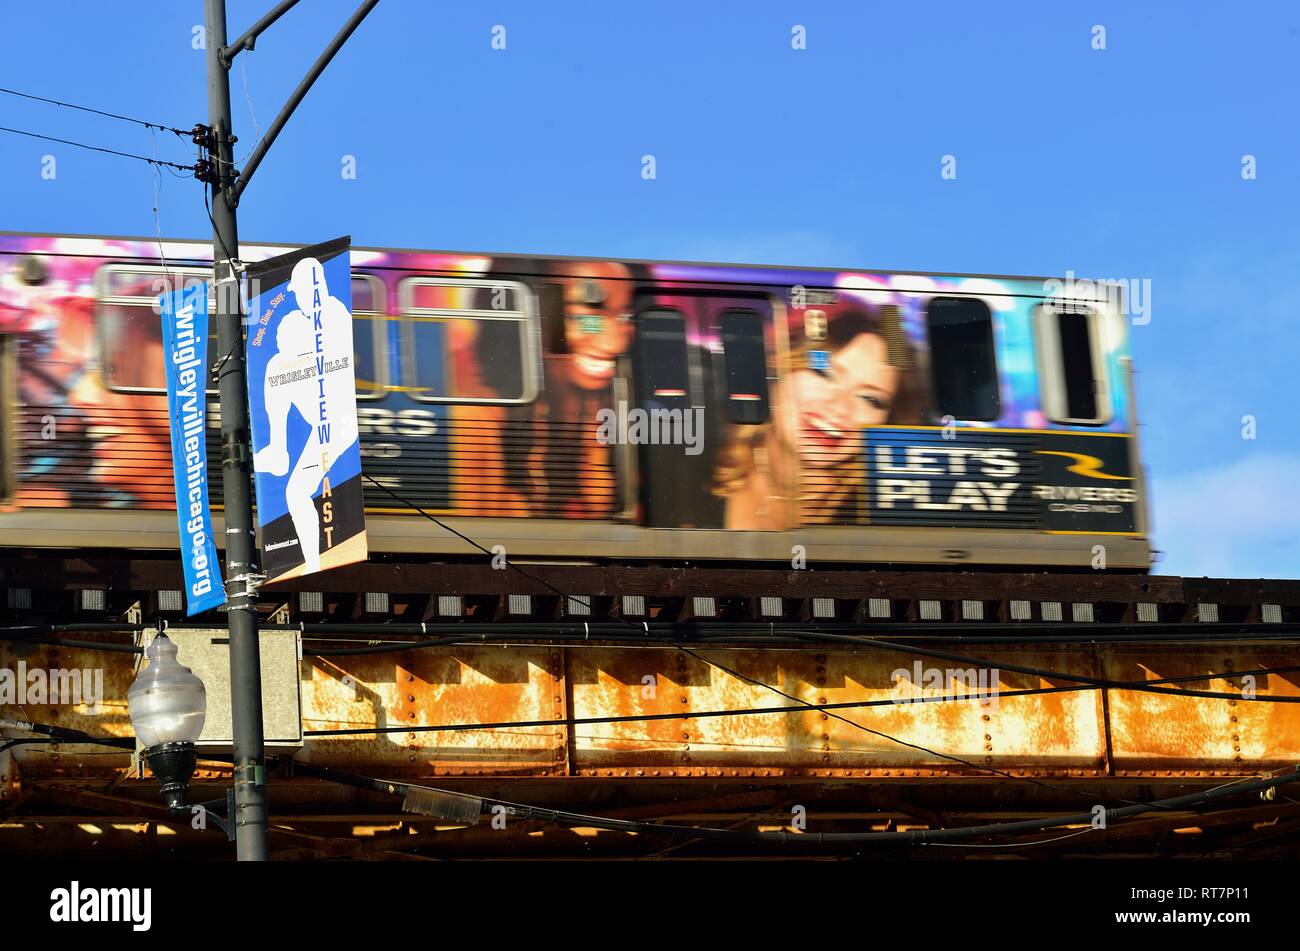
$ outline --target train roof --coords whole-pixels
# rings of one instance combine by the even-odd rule
[[[883,275],[912,275],[920,277],[965,278],[1038,282],[1053,280],[1066,281],[1067,277],[1044,275],[1028,275],[879,268],[864,265],[831,267],[794,264],[772,264],[714,261],[626,258],[619,257],[503,251],[489,251],[458,249],[436,249],[354,245],[352,250],[379,253],[421,255],[439,255],[544,261],[615,262],[634,265],[677,267],[734,268],[761,271],[805,271],[831,274],[850,272]],[[158,236],[143,236],[9,231],[0,229],[0,238],[38,238],[135,242],[150,244],[158,242]],[[241,252],[254,249],[291,250],[307,246],[311,243],[255,242],[241,242]],[[211,239],[169,238],[163,241],[169,245],[197,245],[210,249]]]

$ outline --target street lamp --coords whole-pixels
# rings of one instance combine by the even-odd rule
[[[206,692],[201,680],[177,661],[178,647],[164,634],[159,634],[144,651],[149,664],[140,671],[128,691],[128,708],[136,736],[145,748],[142,754],[149,768],[162,784],[162,797],[171,812],[184,812],[186,794],[196,763],[196,742],[202,732],[206,715]]]

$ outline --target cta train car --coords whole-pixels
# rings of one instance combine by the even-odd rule
[[[475,550],[420,513],[433,515],[482,544],[526,560],[941,565],[1147,570],[1151,556],[1123,302],[1108,286],[1028,278],[357,249],[351,255],[357,402],[371,552],[436,559],[467,555]],[[0,234],[0,547],[141,550],[177,547],[158,297],[166,288],[210,277],[211,245],[157,240]],[[209,392],[209,444],[214,515],[220,522],[219,420],[215,386]],[[244,246],[240,257],[248,263],[283,253],[281,246]],[[208,364],[220,359],[213,329]]]

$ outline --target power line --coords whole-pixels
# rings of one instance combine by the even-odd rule
[[[373,655],[443,647],[506,642],[538,643],[561,642],[581,646],[590,642],[623,642],[607,628],[624,626],[599,622],[575,625],[529,624],[515,626],[470,623],[402,625],[398,624],[354,625],[334,623],[324,624],[303,624],[277,627],[282,630],[300,629],[304,640],[328,643],[357,642],[355,646],[304,648],[304,655],[325,657]],[[682,644],[787,647],[804,643],[823,632],[815,631],[771,635],[769,625],[732,629],[707,625],[698,628],[687,624],[650,625],[652,631],[667,626],[666,634],[677,637],[671,643],[674,648]],[[137,634],[145,629],[144,625],[86,622],[0,626],[0,639],[80,648],[142,652],[140,647],[108,641],[69,641],[56,638],[54,634],[96,631]],[[415,640],[377,639],[363,636],[372,633],[399,633],[407,626],[443,635]],[[1262,668],[1221,674],[1207,674],[1177,680],[1220,679],[1250,673],[1283,672],[1286,668]],[[1050,679],[1069,679],[1072,675],[1047,669],[1027,668],[1028,672]],[[891,642],[890,650],[905,654],[918,652],[909,643]],[[1099,680],[1096,686],[1126,689],[1120,681]],[[634,627],[636,646],[645,646],[645,631]],[[191,630],[204,625],[167,625],[168,630]],[[340,633],[325,637],[312,631],[337,628]],[[1284,636],[1259,640],[1291,640],[1291,635]],[[1154,680],[1144,681],[1150,685],[1176,681]],[[1154,634],[1155,641],[1167,639]]]
[[[247,56],[239,60],[244,93],[254,133],[254,144],[243,158],[239,160],[239,164],[243,164],[260,142],[262,137],[249,92],[247,72],[245,67]]]
[[[55,99],[35,95],[7,88],[0,87],[0,93],[7,94],[31,100],[38,101],[119,120],[134,123],[152,129],[171,132],[179,136],[187,136],[191,135],[191,130],[184,130],[162,124],[100,110]]]
[[[129,158],[145,162],[155,166],[166,167],[192,173],[192,167],[131,153],[124,152],[107,148],[22,130],[5,127],[0,127],[0,131],[72,146],[116,156]]]
[[[929,755],[961,764],[973,770],[985,772],[1059,792],[1072,792],[1064,787],[1015,774],[916,744],[877,730],[835,712],[822,710],[824,716],[831,717],[870,734]],[[624,618],[618,618],[622,623],[644,635],[691,656],[706,665],[759,688],[767,690],[810,710],[815,710],[817,705],[705,657],[685,645],[673,643],[653,633],[645,621],[640,628]],[[494,555],[489,549],[399,495],[386,485],[363,473],[364,477],[400,503],[413,510],[487,555]],[[544,580],[536,577],[507,559],[506,564],[535,583],[542,585],[568,601],[577,599]],[[1147,688],[1152,692],[1167,692],[1191,696],[1197,692]],[[1240,695],[1220,694],[1217,699],[1241,699]],[[1072,679],[1077,682],[1083,678],[1048,674],[1063,679]]]
[[[782,632],[806,641],[861,644],[865,646],[907,653],[959,663],[974,664],[1049,679],[1061,679],[1102,688],[1118,687],[1115,681],[1078,674],[1053,671],[1017,664],[996,663],[986,658],[980,658],[918,646],[911,646],[859,636],[814,632],[787,631]],[[1286,696],[1246,697],[1239,693],[1228,693],[1215,691],[1185,690],[1149,686],[1154,681],[1143,681],[1123,685],[1123,689],[1129,689],[1160,694],[1210,699],[1247,700],[1283,703],[1300,703],[1300,696]],[[1255,672],[1243,669],[1232,676],[1245,676]],[[1211,675],[1203,675],[1192,679],[1213,679]]]
[[[805,711],[826,713],[833,710],[897,705],[901,702],[895,698],[822,704],[815,704],[791,697],[799,702],[794,706],[749,708],[601,717],[577,718],[393,727],[371,727],[304,731],[304,736],[334,736],[379,735],[403,732],[474,732],[507,729],[590,725],[796,713]],[[1214,673],[1207,675],[1194,675],[1150,681],[1130,682],[1110,681],[1103,684],[1083,684],[1000,692],[997,697],[1015,697],[1070,692],[1103,688],[1130,689],[1143,684],[1170,683],[1221,677]],[[1073,790],[1009,773],[987,766],[979,766],[957,757],[935,752],[888,735],[862,727],[866,732],[958,762],[977,770],[1028,782],[1058,791],[1074,794]],[[92,737],[86,733],[28,724],[27,729],[53,734],[59,738],[50,740],[24,740],[20,742],[68,742],[124,744],[123,740]],[[907,703],[945,703],[987,699],[985,694],[972,694],[960,697],[927,697],[907,698]],[[136,653],[140,648],[129,645],[104,645],[91,642],[58,641],[62,644],[123,650]],[[1299,667],[1263,668],[1252,672],[1264,674],[1294,672]],[[831,713],[849,724],[859,726],[856,722]],[[1162,808],[1166,807],[1148,803],[1130,803]],[[724,665],[715,665],[720,669],[727,670]]]
[[[404,732],[450,732],[569,725],[584,725],[754,715],[864,708],[904,703],[944,703],[986,699],[994,694],[973,693],[961,696],[924,696],[817,704],[801,700],[799,706],[742,708],[667,714],[650,714],[556,720],[510,721],[382,728],[368,727],[335,730],[305,731],[305,735],[373,735]],[[1070,685],[997,692],[998,699],[1005,698],[1106,689],[1121,690],[1141,690],[1161,685],[1230,678],[1234,676],[1283,674],[1300,671],[1299,665],[1200,674],[1136,681],[1081,677]],[[140,654],[144,649],[137,645],[67,639],[19,632],[56,629],[83,630],[97,627],[117,631],[127,626],[115,624],[91,625],[66,624],[0,629],[0,638],[69,648]],[[495,640],[515,640],[519,634],[504,632],[496,636],[460,634],[414,642],[320,651],[304,651],[305,656],[335,656],[490,643]],[[1248,696],[1239,694],[1203,691],[1169,690],[1168,695],[1241,700],[1245,702],[1294,702],[1296,698]],[[989,659],[964,657],[907,645],[878,642],[878,646],[906,654],[938,654],[955,662],[992,663]],[[1076,675],[1024,667],[1025,673],[1050,679],[1074,679]],[[672,642],[673,649],[681,649],[683,642]],[[722,637],[728,643],[736,638]]]
[[[1285,695],[1247,696],[1237,692],[1162,689],[1159,685],[1285,673],[1300,671],[1300,666],[1253,668],[1138,681],[1122,681],[979,658],[907,644],[829,632],[776,629],[785,642],[848,642],[888,651],[989,667],[1046,679],[1067,680],[1076,686],[1032,689],[1012,692],[998,690],[998,696],[1018,696],[1042,693],[1103,689],[1144,691],[1173,696],[1253,702],[1296,703],[1300,698]],[[355,656],[519,640],[564,641],[577,639],[576,633],[566,635],[544,624],[540,630],[519,632],[495,629],[493,633],[473,633],[467,630],[439,637],[412,641],[367,642],[364,646],[304,650],[304,656]],[[127,630],[127,625],[73,625],[30,625],[0,630],[0,639],[92,650],[143,653],[141,646],[62,639],[38,633],[57,629],[74,631],[101,628],[114,631]],[[684,650],[689,644],[720,643],[769,643],[773,638],[722,633],[692,640],[670,640],[649,635],[673,650]],[[841,707],[870,706],[874,703],[845,703]],[[727,671],[725,667],[705,658],[703,662]],[[642,628],[634,628],[641,640],[647,632]],[[801,700],[810,710],[823,708]],[[784,708],[761,708],[768,713]],[[982,695],[954,699],[979,699]]]
[[[237,261],[231,253],[223,238],[220,237],[220,229],[217,229],[212,213],[208,195],[210,186],[215,197],[216,190],[216,182],[205,182],[204,193],[205,210],[220,242],[221,250],[225,253],[227,265],[230,272],[230,276],[234,277],[237,273]],[[219,363],[215,364],[213,369],[214,379],[219,373],[221,368],[233,355],[237,348],[233,348]],[[217,161],[217,153],[209,151],[210,156]],[[242,340],[237,343],[240,348],[244,345]],[[216,250],[214,247],[214,259]]]
[[[1097,817],[1093,812],[1056,817],[962,827],[902,831],[854,833],[764,832],[617,819],[562,811],[413,784],[394,783],[324,767],[293,762],[293,770],[344,785],[405,797],[408,801],[437,800],[441,802],[476,803],[481,808],[503,807],[518,818],[548,821],[569,826],[588,826],[626,832],[675,835],[720,840],[781,843],[787,845],[816,845],[828,843],[860,843],[907,842],[917,844],[937,844],[944,841],[984,836],[1039,831],[1073,825],[1091,825]],[[1191,806],[1198,806],[1241,793],[1285,785],[1300,780],[1300,767],[1291,767],[1280,775],[1242,780],[1206,791],[1106,810],[1106,820],[1131,817],[1158,810],[1179,810]]]
[[[999,849],[1017,849],[1055,843],[1089,833],[1095,829],[1090,827],[1070,833],[1045,839],[1007,843],[987,844],[939,842],[931,842],[927,844],[937,847],[966,848]]]
[[[48,645],[83,650],[138,654],[143,654],[144,648],[131,644],[81,640],[56,637],[39,634],[20,634],[5,633],[0,635],[0,640],[15,641],[25,643]],[[67,627],[74,628],[73,624]]]
[[[586,641],[645,643],[645,628],[617,620],[582,622],[526,622],[507,624],[464,622],[302,623],[266,627],[300,630],[304,640],[331,643],[357,643],[365,646],[309,649],[306,654],[324,656],[394,652],[440,646],[450,643],[469,644],[485,640],[483,634],[527,642],[577,638]],[[1292,625],[1268,625],[1248,630],[1239,625],[1151,623],[1152,630],[1137,634],[1112,635],[1110,628],[1132,629],[1129,625],[1102,624],[1074,627],[1072,632],[1048,637],[1038,635],[1039,628],[1059,629],[1059,625],[968,624],[933,626],[909,622],[905,625],[888,625],[891,651],[912,652],[910,641],[950,640],[965,645],[1034,644],[1087,644],[1091,645],[1219,642],[1238,635],[1252,642],[1300,642],[1300,631]],[[803,643],[809,635],[850,635],[864,623],[820,622],[796,628],[777,628],[774,623],[709,621],[667,622],[647,622],[650,630],[678,637],[683,643],[760,644],[781,647]],[[35,635],[91,631],[136,634],[145,629],[144,624],[81,622],[76,623],[0,625],[0,639],[32,640]],[[181,630],[206,627],[198,621],[166,625]],[[1058,671],[1043,669],[1040,675],[1051,678],[1062,676]],[[396,639],[402,635],[431,635],[417,639]],[[987,634],[1012,630],[1017,634]]]
[[[1059,792],[1072,792],[1063,787],[988,766],[981,766],[969,760],[925,747],[873,729],[835,712],[823,712],[824,717],[832,717],[870,734],[938,758],[958,763],[970,769],[992,773],[1014,781],[1018,781]],[[692,657],[711,668],[727,673],[734,678],[774,693],[788,700],[811,709],[814,704],[703,656],[686,646],[673,643],[652,633],[647,622],[643,622],[644,634]],[[404,499],[390,488],[363,472],[363,476],[396,500],[491,557],[493,553],[473,539],[453,528],[421,508]],[[506,558],[506,564],[534,582],[542,585],[569,601],[577,599],[544,580],[537,578]],[[620,621],[635,629],[635,625],[620,617]]]
[[[411,622],[298,624],[304,640],[331,643],[355,641],[366,646],[312,649],[309,654],[324,656],[394,652],[443,645],[450,636],[468,643],[490,635],[491,639],[506,637],[522,640],[573,639],[623,642],[629,638],[621,632],[628,629],[635,634],[634,643],[645,644],[645,627],[628,627],[625,622],[527,622],[511,625],[461,622]],[[963,644],[995,645],[1006,644],[1067,644],[1164,643],[1190,644],[1202,641],[1224,641],[1223,634],[1199,630],[1099,637],[1089,628],[1065,636],[1045,638],[1031,636],[1030,630],[1022,635],[991,636],[966,634],[967,625],[937,631],[910,624],[892,629],[890,641],[869,645],[904,653],[919,653],[910,642],[951,639]],[[657,630],[684,643],[736,643],[784,646],[822,637],[849,636],[863,623],[810,624],[794,629],[778,628],[772,623],[696,622],[646,622],[652,633]],[[1293,631],[1250,632],[1250,641],[1291,643],[1298,639]],[[1025,672],[1051,678],[1072,676],[1055,670],[1026,667]],[[413,640],[394,639],[402,634],[441,635]]]
[[[1061,826],[1091,824],[1097,817],[1093,812],[1035,820],[901,832],[841,833],[766,833],[615,819],[562,811],[413,784],[401,784],[294,761],[293,770],[345,785],[405,797],[410,801],[476,803],[480,814],[485,806],[503,806],[518,818],[543,820],[568,825],[587,825],[619,831],[695,836],[703,838],[805,845],[832,843],[906,841],[918,844],[937,844],[942,841],[988,835],[1038,831]],[[1174,811],[1215,801],[1243,792],[1274,788],[1300,780],[1300,767],[1292,767],[1259,777],[1232,781],[1200,792],[1162,800],[1139,802],[1105,811],[1107,820],[1132,816],[1158,810]],[[4,721],[3,726],[43,734],[47,736],[6,740],[0,751],[17,745],[49,743],[87,743],[131,748],[135,743],[131,738],[95,737],[78,730],[17,721]],[[1046,844],[1050,839],[1022,845]],[[1075,789],[1064,791],[1077,796]]]
[[[163,169],[155,165],[152,169],[154,181],[154,196],[153,215],[155,219],[155,229],[160,260],[165,273],[170,273],[170,266],[167,261],[163,245],[160,220],[160,213],[162,182],[161,176]],[[151,126],[150,130],[152,151],[155,158],[157,153],[156,131]],[[169,173],[175,175],[174,171],[167,169]]]
[[[873,729],[833,711],[827,706],[819,706],[705,657],[683,644],[670,641],[653,633],[646,621],[640,628],[620,616],[619,621],[631,629],[692,657],[706,665],[752,685],[774,693],[798,705],[794,710],[805,709],[831,717],[877,737],[943,759],[958,763],[973,770],[986,772],[1060,792],[1072,792],[1063,787],[1022,776],[928,748]],[[400,503],[416,512],[486,555],[493,556],[493,552],[478,542],[407,500],[387,486],[363,472],[363,477]],[[887,649],[909,651],[923,655],[980,664],[988,662],[980,659],[860,638],[844,637],[849,641]],[[1247,699],[1238,694],[1228,694],[1205,691],[1189,691],[1134,685],[1131,689],[1185,696],[1197,696],[1218,699]],[[1066,675],[1018,666],[1006,666],[1008,670],[1087,683],[1095,687],[1107,686],[1106,682],[1077,675]],[[547,588],[564,599],[581,603],[577,597],[564,592],[548,582],[533,575],[507,559],[506,564],[530,580]],[[1281,702],[1300,702],[1300,698],[1268,697],[1263,699]],[[362,733],[386,732],[366,729]],[[207,192],[205,187],[205,206],[207,202]]]

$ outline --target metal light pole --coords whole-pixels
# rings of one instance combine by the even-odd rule
[[[246,371],[238,273],[232,268],[239,252],[236,213],[229,194],[234,181],[228,70],[219,57],[226,44],[226,0],[206,0],[206,48],[209,124],[211,128],[214,182],[212,204],[215,302],[219,352],[215,364],[218,380],[222,442],[222,478],[226,543],[226,572],[233,741],[234,814],[230,816],[239,861],[262,861],[268,858],[266,791],[260,655],[255,587],[251,577],[257,567],[251,491],[251,444],[248,419]]]
[[[225,0],[205,0],[208,99],[213,188],[212,208],[215,300],[219,352],[216,359],[222,436],[222,474],[226,537],[226,582],[230,652],[233,758],[234,806],[229,821],[233,827],[238,859],[258,861],[268,858],[264,743],[255,577],[257,570],[251,487],[252,452],[247,399],[247,382],[239,276],[234,267],[239,255],[236,208],[248,182],[303,97],[378,0],[364,0],[308,71],[253,151],[242,175],[234,167],[228,71],[234,58],[243,50],[252,50],[259,35],[300,1],[282,0],[234,42],[227,46]]]

